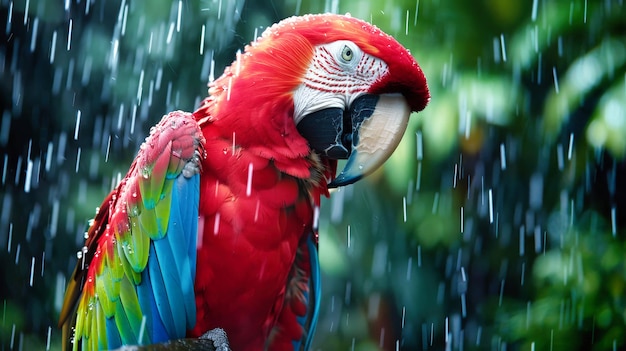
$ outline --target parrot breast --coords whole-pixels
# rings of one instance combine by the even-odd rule
[[[321,194],[326,192],[326,182],[321,174],[328,166],[302,157],[291,166],[290,172],[309,175],[308,182],[283,172],[275,160],[264,156],[255,145],[241,146],[235,127],[226,128],[227,124],[207,121],[201,128],[205,137],[206,158],[203,162],[200,189],[198,253],[195,285],[197,312],[197,323],[189,336],[198,336],[210,329],[218,327],[225,329],[234,350],[263,349],[282,310],[289,276],[300,242],[312,232],[314,207],[319,200]],[[209,112],[200,110],[196,114],[200,117]]]

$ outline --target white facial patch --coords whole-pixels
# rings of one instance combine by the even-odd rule
[[[369,90],[371,86],[387,74],[389,70],[385,62],[362,51],[355,43],[345,40],[341,40],[322,45],[316,47],[311,63],[305,75],[301,84],[294,93],[294,119],[296,124],[306,115],[312,112],[327,108],[334,107],[345,109],[358,97]]]

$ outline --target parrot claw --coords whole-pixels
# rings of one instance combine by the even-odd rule
[[[219,328],[215,328],[208,331],[198,339],[207,339],[212,341],[216,351],[231,351],[226,333],[224,329]]]
[[[186,163],[182,171],[183,176],[188,179],[200,173],[201,171],[201,163],[200,165],[201,159],[200,155],[197,150],[196,152],[192,158]]]

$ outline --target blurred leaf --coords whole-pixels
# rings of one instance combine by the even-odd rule
[[[563,124],[567,122],[580,106],[582,101],[589,99],[593,89],[597,89],[600,84],[607,84],[616,87],[611,95],[615,98],[619,98],[619,92],[623,96],[623,85],[613,80],[618,67],[620,73],[626,66],[626,49],[623,42],[613,39],[604,39],[601,44],[585,55],[572,62],[564,77],[558,81],[558,90],[551,90],[547,97],[544,113],[544,131],[548,138],[554,138],[560,131]],[[609,137],[608,133],[597,121],[590,132],[590,142],[596,147],[603,146]],[[601,112],[602,116],[609,113],[619,120],[624,113],[620,109],[622,104],[609,104],[610,111]],[[602,97],[605,110],[608,102],[613,100],[609,97]],[[615,128],[609,124],[608,128]]]
[[[615,82],[607,93],[603,95],[588,127],[586,133],[588,142],[594,147],[599,149],[605,148],[617,159],[623,159],[626,154],[626,91],[624,88],[626,85],[626,79],[620,79]]]

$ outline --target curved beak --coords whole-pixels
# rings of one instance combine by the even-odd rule
[[[348,109],[334,108],[325,109],[309,114],[302,119],[297,127],[300,134],[308,140],[311,147],[322,155],[334,159],[348,159],[345,167],[328,186],[332,188],[351,184],[374,171],[386,161],[398,145],[406,129],[411,110],[405,98],[400,94],[386,94],[378,95],[366,94],[357,98]]]

